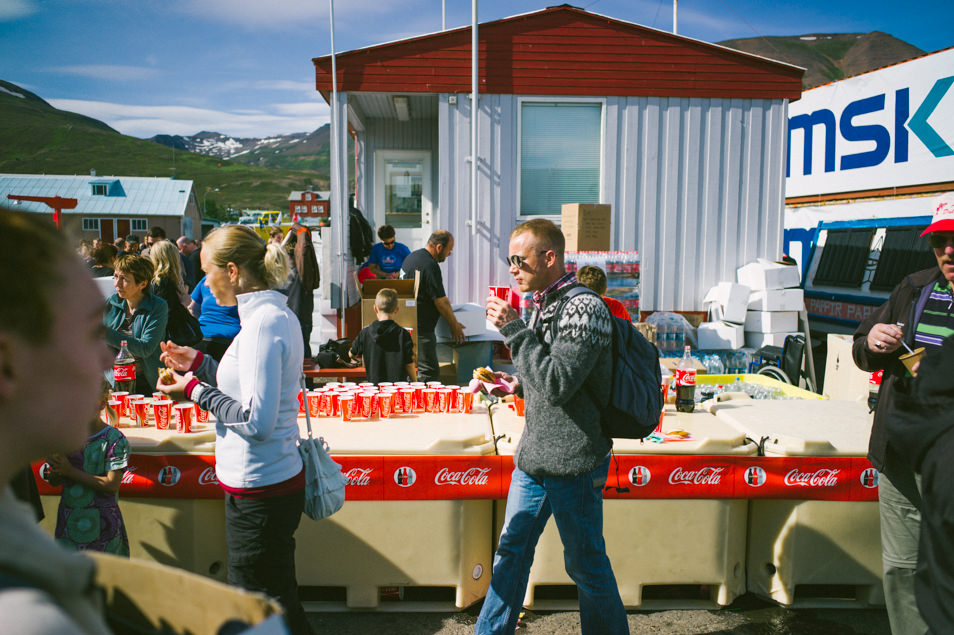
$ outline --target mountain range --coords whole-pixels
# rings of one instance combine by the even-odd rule
[[[148,140],[170,147],[185,151],[238,161],[263,167],[300,170],[313,170],[327,174],[329,169],[330,124],[325,124],[313,132],[307,133],[296,133],[259,138],[238,138],[216,132],[203,131],[191,136],[171,135],[156,135]]]

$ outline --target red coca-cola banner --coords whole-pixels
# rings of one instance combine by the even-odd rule
[[[878,471],[863,457],[753,457],[685,455],[615,455],[608,472],[606,498],[623,499],[774,499],[860,501],[877,501]],[[348,480],[346,496],[350,500],[450,500],[506,498],[513,468],[511,456],[352,456],[335,456]],[[213,455],[163,455],[133,454],[123,479],[121,497],[217,499],[223,495],[216,479]],[[57,494],[59,490],[48,483],[42,462],[33,466],[41,494]]]

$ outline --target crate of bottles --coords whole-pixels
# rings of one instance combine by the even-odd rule
[[[634,321],[639,321],[639,290],[640,260],[638,251],[591,251],[565,252],[565,264],[568,271],[576,271],[585,266],[597,266],[605,272],[607,279],[607,289],[605,295],[613,298],[621,302]]]

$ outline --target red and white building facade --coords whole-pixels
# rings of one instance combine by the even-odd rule
[[[505,259],[509,232],[520,222],[541,216],[559,220],[560,204],[596,202],[612,205],[611,250],[638,250],[641,256],[641,308],[648,310],[699,310],[705,291],[721,280],[734,279],[737,267],[758,257],[779,257],[782,243],[788,102],[800,98],[802,68],[566,6],[561,6],[478,25],[478,108],[471,104],[471,27],[463,27],[336,55],[339,130],[333,131],[332,184],[333,214],[346,213],[348,183],[354,181],[355,203],[376,227],[387,222],[397,227],[398,240],[416,249],[434,229],[446,229],[456,235],[454,257],[445,268],[445,285],[455,302],[483,302],[489,285],[508,279]],[[317,89],[332,103],[331,56],[315,58]],[[477,156],[477,210],[471,210],[471,160]],[[471,120],[477,113],[478,145],[471,149]],[[347,154],[349,132],[354,137],[355,159],[351,167]],[[343,272],[331,270],[330,280],[347,279]]]

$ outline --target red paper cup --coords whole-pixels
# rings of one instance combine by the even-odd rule
[[[401,404],[401,411],[406,414],[413,414],[415,402],[415,388],[406,388],[399,391]]]
[[[494,286],[489,286],[489,293],[493,296],[503,300],[509,304],[511,303],[511,291],[510,287]]]
[[[320,410],[320,394],[314,391],[310,391],[306,394],[308,409],[308,414],[312,417],[318,417]]]
[[[333,416],[332,396],[329,391],[324,391],[319,394],[319,416]]]
[[[367,419],[371,418],[372,412],[372,404],[374,396],[374,393],[366,392],[362,392],[357,395],[359,407],[359,416]]]
[[[381,382],[377,385],[379,389],[386,387],[389,387],[394,385],[394,383],[392,382]]]
[[[176,431],[179,433],[191,433],[194,409],[193,404],[177,404],[172,407],[176,413]]]
[[[439,381],[429,381],[431,382],[426,382],[426,386],[430,388],[438,388],[442,387],[442,383]]]
[[[132,401],[133,415],[138,427],[145,427],[148,422],[148,409],[149,401],[145,399],[142,398]]]
[[[298,394],[299,408],[299,413],[303,414],[305,411],[303,391],[299,390]]]
[[[450,390],[450,396],[448,402],[448,412],[455,412],[459,411],[458,403],[459,399],[460,386],[454,385],[445,386],[445,388]]]
[[[517,415],[522,417],[525,416],[525,404],[524,399],[514,395],[514,408]]]
[[[164,393],[156,391],[152,393],[152,398],[154,401],[167,399],[167,397]]]
[[[342,395],[339,399],[340,412],[342,421],[351,421],[352,419],[353,409],[355,402],[354,396],[350,395]]]
[[[667,401],[668,397],[669,387],[668,382],[662,382],[660,390],[663,397],[663,408],[660,413],[659,421],[654,431],[656,433],[662,434],[663,422],[665,410],[665,405]]]
[[[389,419],[392,412],[394,401],[394,393],[390,392],[383,392],[378,394],[377,398],[378,404],[378,410],[382,419]]]
[[[109,399],[104,408],[104,412],[107,422],[111,425],[117,425],[119,417],[122,411],[122,403],[117,399]]]
[[[153,409],[156,428],[160,430],[168,430],[170,426],[171,416],[171,411],[173,404],[172,400],[166,399],[161,399],[153,402]]]
[[[459,393],[461,402],[460,413],[470,413],[472,409],[473,401],[474,397],[474,393],[467,391],[462,391]]]
[[[195,419],[196,423],[207,423],[209,419],[209,411],[201,408],[198,404],[194,404],[195,414]]]
[[[127,409],[126,404],[129,394],[127,391],[114,391],[111,396],[113,400],[116,400],[120,402],[120,407],[118,411],[118,416],[127,416]]]
[[[433,388],[427,388],[423,390],[424,406],[424,411],[430,413],[436,412],[437,404],[437,390]]]
[[[448,412],[450,405],[451,389],[442,388],[442,389],[437,390],[437,400],[436,411],[439,412],[444,413]]]
[[[372,388],[376,385],[372,382],[361,382],[357,384],[359,388]]]
[[[342,395],[335,391],[329,392],[330,405],[331,409],[329,415],[334,417],[340,416],[339,400]]]

